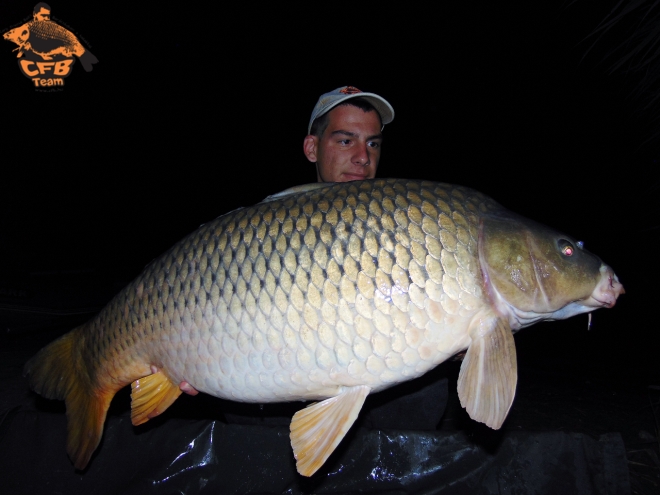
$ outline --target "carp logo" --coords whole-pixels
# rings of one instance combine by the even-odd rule
[[[35,5],[33,12],[33,20],[4,33],[3,38],[19,46],[12,51],[18,51],[17,55],[19,68],[22,73],[33,82],[35,88],[43,88],[63,86],[65,78],[71,74],[77,57],[85,71],[89,72],[93,70],[93,64],[97,63],[98,59],[80,43],[77,37],[70,31],[51,19],[51,7],[43,1]]]
[[[362,91],[355,87],[351,86],[348,86],[340,90],[340,93],[347,94],[349,95],[352,94],[362,93]]]

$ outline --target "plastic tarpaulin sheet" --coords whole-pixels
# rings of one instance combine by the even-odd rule
[[[0,476],[3,494],[184,494],[207,493],[219,494],[386,493],[453,494],[508,494],[533,493],[630,494],[624,446],[619,434],[607,434],[596,440],[584,434],[557,432],[496,432],[481,439],[462,432],[387,430],[354,427],[324,466],[310,479],[297,475],[287,426],[230,424],[217,420],[162,417],[136,428],[132,427],[129,412],[108,416],[102,442],[85,472],[75,471],[65,452],[66,421],[63,413],[52,413],[25,406],[10,410],[0,421]]]

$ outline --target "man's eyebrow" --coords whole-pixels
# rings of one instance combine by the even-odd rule
[[[349,137],[355,137],[358,135],[357,134],[349,131],[341,130],[342,129],[331,132],[331,136],[337,135],[341,135]],[[369,141],[378,139],[382,139],[382,133],[378,134],[367,137],[367,141]]]
[[[344,135],[350,137],[355,137],[356,135],[355,133],[343,130],[336,130],[331,133],[331,135]]]

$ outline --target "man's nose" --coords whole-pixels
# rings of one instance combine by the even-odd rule
[[[359,146],[354,157],[354,162],[361,165],[365,166],[369,164],[370,158],[367,145]]]

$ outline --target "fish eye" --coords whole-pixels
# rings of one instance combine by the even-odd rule
[[[563,255],[569,257],[573,255],[575,250],[573,244],[569,241],[565,239],[559,239],[558,242],[558,246]]]

